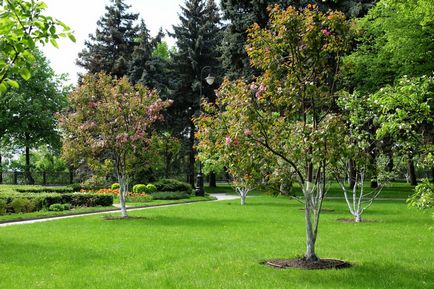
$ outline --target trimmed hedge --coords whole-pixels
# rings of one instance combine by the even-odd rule
[[[71,193],[73,192],[73,188],[71,187],[31,187],[29,188],[18,188],[14,189],[18,192],[23,193]]]
[[[177,191],[179,192],[157,192],[152,194],[152,198],[155,200],[174,200],[185,199],[190,198],[190,194],[186,192],[182,192]]]
[[[0,214],[8,213],[31,212],[38,211],[42,209],[49,209],[52,204],[69,204],[74,207],[85,207],[108,206],[112,206],[113,202],[113,195],[109,194],[74,193],[65,193],[61,194],[51,193],[35,193],[31,194],[20,194],[0,195]]]
[[[191,195],[192,191],[192,186],[189,184],[185,182],[179,181],[175,179],[162,179],[154,183],[155,186],[158,192],[185,192]]]
[[[146,185],[142,184],[137,184],[133,186],[133,192],[136,193],[147,193]]]

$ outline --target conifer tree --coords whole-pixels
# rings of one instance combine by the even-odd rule
[[[96,73],[104,71],[114,76],[121,77],[128,74],[129,66],[131,59],[132,52],[136,45],[136,40],[139,31],[139,27],[133,23],[139,18],[137,14],[127,12],[130,6],[125,4],[123,0],[111,0],[111,5],[106,7],[106,12],[97,23],[98,27],[94,34],[89,35],[89,40],[85,42],[86,48],[81,51],[77,60],[77,64],[85,68],[90,73]]]
[[[171,118],[171,127],[182,136],[188,136],[187,145],[187,150],[189,155],[188,176],[190,184],[194,184],[194,150],[193,152],[195,126],[191,120],[194,114],[199,112],[200,97],[200,87],[202,82],[202,96],[211,100],[215,98],[213,91],[217,86],[218,82],[212,86],[208,86],[201,77],[201,72],[214,74],[216,77],[221,71],[219,57],[218,47],[221,40],[220,25],[220,19],[217,6],[213,0],[189,0],[185,2],[185,7],[181,7],[180,22],[179,26],[173,26],[173,32],[171,36],[176,38],[177,51],[172,56],[173,60],[172,67],[176,78],[173,89],[174,92],[172,96],[174,103],[170,110]],[[201,69],[207,66],[211,67],[206,71]]]

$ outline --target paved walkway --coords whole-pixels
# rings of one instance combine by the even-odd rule
[[[120,209],[116,209],[112,210],[91,213],[85,213],[74,215],[61,216],[55,217],[49,217],[37,219],[9,222],[11,223],[4,223],[0,224],[0,227],[4,227],[14,225],[29,224],[42,222],[58,220],[62,219],[71,218],[81,217],[94,215],[105,214],[120,212]],[[136,208],[128,208],[128,212],[139,210],[160,208],[163,207],[168,207],[184,205],[192,204],[197,202],[192,202],[188,203],[183,203],[152,206]],[[235,195],[221,194],[209,194],[217,198],[216,202],[217,201],[224,200],[230,200],[239,198],[240,197]]]

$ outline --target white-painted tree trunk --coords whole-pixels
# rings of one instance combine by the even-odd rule
[[[310,182],[306,182],[303,186],[303,192],[305,200],[305,211],[306,233],[306,250],[305,257],[306,261],[318,261],[319,259],[315,252],[315,246],[318,228],[319,219],[323,198],[324,197],[321,185],[315,186]],[[314,193],[316,189],[316,194]]]
[[[365,195],[364,188],[364,174],[365,173],[361,172],[356,175],[356,177],[352,191],[352,195],[353,196],[349,197],[348,190],[342,182],[338,180],[338,182],[343,190],[345,199],[350,212],[354,218],[354,221],[357,223],[362,222],[362,215],[365,210],[369,207],[381,191],[382,187],[383,186],[379,186],[378,190]],[[368,200],[362,200],[366,197],[368,197]],[[367,205],[363,207],[363,203],[367,203]],[[359,174],[360,178],[357,177]]]
[[[250,192],[252,189],[248,187],[235,187],[235,189],[240,196],[241,205],[245,205],[246,203],[246,199],[248,192]]]
[[[127,181],[125,177],[119,177],[118,179],[120,186],[120,195],[119,193],[120,198],[120,202],[121,216],[124,217],[128,217],[128,215],[126,207],[126,199],[128,191],[128,185]]]

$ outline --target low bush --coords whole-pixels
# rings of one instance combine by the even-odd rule
[[[7,209],[7,203],[5,199],[0,199],[0,215],[3,214],[5,214]]]
[[[55,203],[57,204],[53,204],[47,209],[50,211],[59,211],[70,210],[71,208],[71,204],[67,203],[65,204]]]
[[[10,204],[11,209],[12,208],[15,213],[27,213],[35,211],[38,206],[35,204],[35,200],[31,199],[23,198],[14,198]]]
[[[0,195],[0,213],[13,213],[38,211],[44,208],[49,209],[54,204],[67,204],[68,208],[72,207],[85,207],[108,206],[112,206],[113,202],[113,194],[102,194],[80,193],[66,193],[62,194],[50,193],[33,193],[26,194],[20,193],[18,194]],[[1,210],[2,204],[5,209]]]
[[[186,192],[182,191],[177,191],[179,192],[157,192],[151,195],[154,200],[174,200],[185,199],[190,197],[190,194]]]
[[[156,191],[157,193],[157,189],[155,185],[150,183],[151,184],[147,184],[146,187],[146,193],[151,194],[155,193]]]
[[[118,183],[114,183],[111,185],[111,189],[114,190],[118,190],[120,188],[120,184]]]
[[[133,186],[133,193],[147,193],[147,189],[146,185],[142,184],[137,184]]]
[[[71,187],[30,187],[28,188],[18,188],[14,189],[18,192],[23,193],[69,193],[73,192],[73,188]]]
[[[155,186],[158,192],[185,192],[189,194],[193,193],[192,192],[192,186],[189,184],[185,182],[180,181],[173,179],[162,179],[154,183]]]
[[[133,194],[128,194],[127,198],[127,202],[149,202],[153,200],[153,199],[152,195],[150,195],[142,193],[131,193]]]

